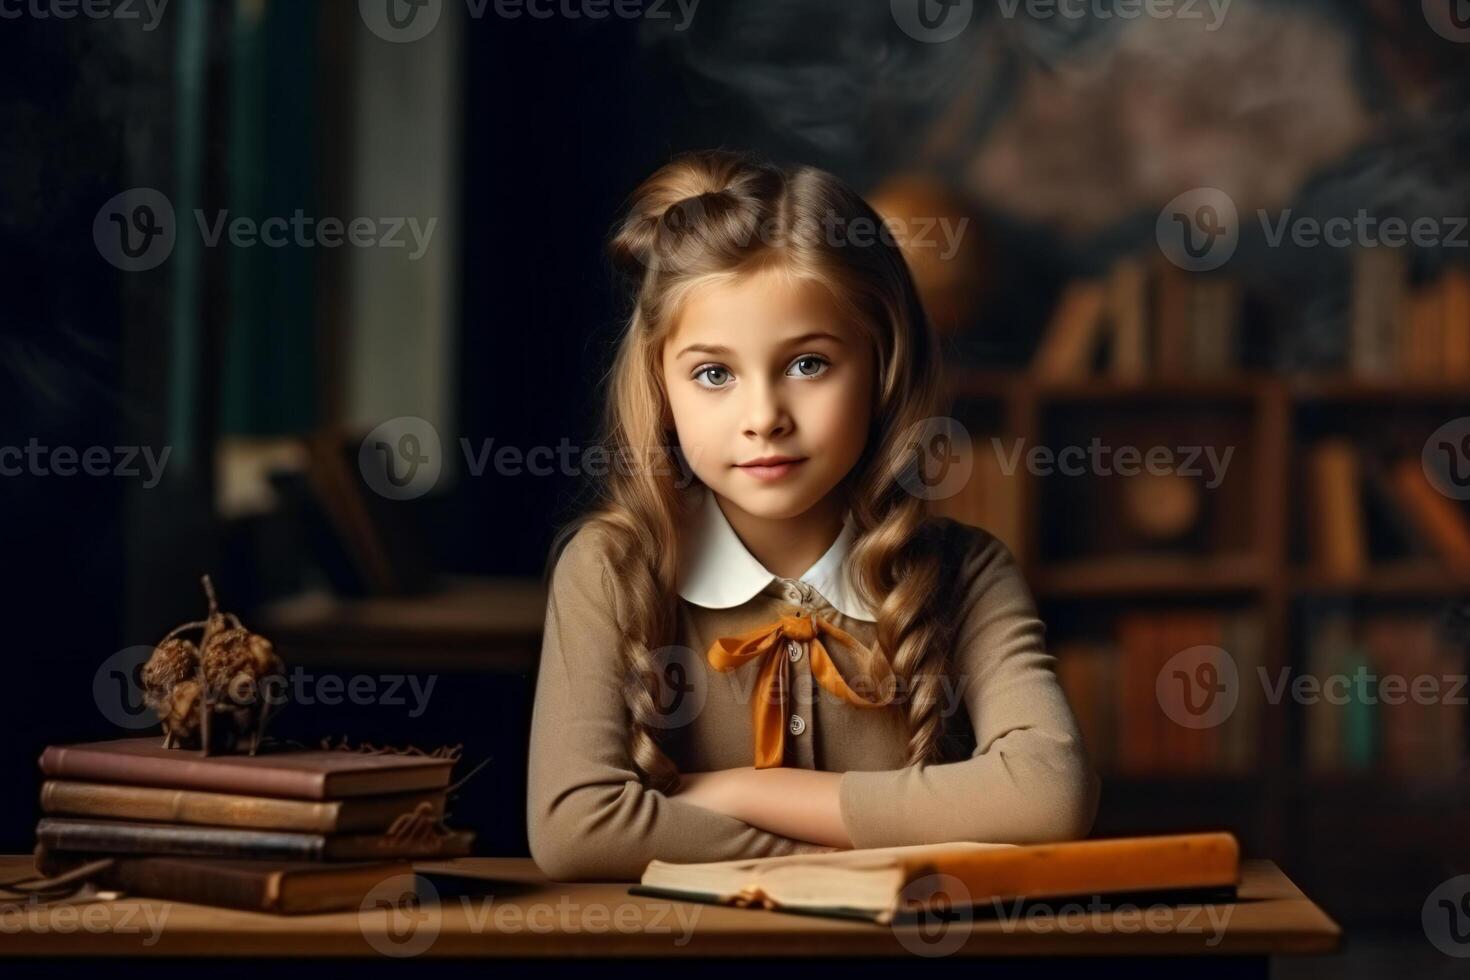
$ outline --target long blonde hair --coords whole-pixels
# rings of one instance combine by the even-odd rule
[[[651,652],[674,642],[677,608],[677,531],[694,498],[679,488],[684,471],[661,369],[662,348],[685,295],[702,281],[773,266],[823,284],[872,341],[876,378],[871,428],[863,455],[843,482],[857,535],[850,557],[855,585],[877,615],[875,641],[904,690],[908,765],[942,757],[942,698],[953,632],[941,552],[924,500],[907,490],[917,461],[910,443],[918,426],[941,415],[945,401],[935,340],[907,266],[893,243],[870,233],[861,244],[835,240],[830,231],[863,219],[881,231],[881,220],[864,200],[835,176],[810,166],[780,167],[726,150],[679,155],[640,184],[608,246],[615,263],[633,283],[633,308],[608,377],[600,442],[614,460],[632,460],[633,466],[612,466],[592,508],[558,532],[547,564],[548,577],[561,551],[578,530],[590,523],[608,534],[609,580],[619,584],[618,617],[631,757],[645,784],[672,793],[679,785],[678,769],[659,744],[657,666]]]

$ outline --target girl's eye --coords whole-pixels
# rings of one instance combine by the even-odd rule
[[[812,354],[799,358],[792,366],[797,369],[797,376],[808,378],[820,377],[830,365],[824,358]],[[800,367],[802,364],[817,365],[809,371]]]
[[[729,373],[727,369],[716,365],[710,365],[699,369],[694,373],[694,378],[698,380],[708,375],[713,374],[721,377],[721,380],[713,384],[705,384],[701,383],[701,386],[712,389],[716,389],[726,386],[723,379],[728,378]]]
[[[699,385],[707,390],[717,390],[727,386],[731,376],[729,370],[722,366],[713,364],[700,367],[694,372],[693,377]],[[811,379],[821,377],[831,365],[825,358],[814,355],[808,355],[797,359],[792,365],[792,369],[787,371],[789,376]]]

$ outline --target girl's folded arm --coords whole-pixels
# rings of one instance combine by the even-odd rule
[[[955,635],[956,683],[943,691],[943,711],[967,710],[977,739],[972,757],[958,762],[916,765],[888,771],[847,771],[838,791],[843,821],[856,847],[878,847],[960,840],[1023,843],[1076,839],[1087,836],[1097,811],[1100,784],[1085,751],[1076,722],[1055,676],[1054,657],[1046,652],[1043,625],[1036,615],[1034,602],[1015,561],[1000,540],[977,529],[975,545],[967,552],[959,579],[964,603]]]

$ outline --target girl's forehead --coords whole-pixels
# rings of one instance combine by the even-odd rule
[[[689,343],[716,344],[733,348],[759,347],[811,331],[826,331],[846,340],[852,336],[851,326],[845,324],[828,289],[817,281],[780,272],[763,271],[735,277],[712,279],[693,286],[682,304],[667,341],[676,353]]]

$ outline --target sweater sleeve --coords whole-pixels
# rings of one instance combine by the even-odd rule
[[[970,759],[881,771],[845,771],[839,785],[840,812],[856,848],[962,841],[1033,843],[1083,838],[1090,832],[1097,808],[1101,785],[1087,757],[1077,725],[1054,673],[1055,658],[1044,649],[1044,628],[1017,564],[1002,541],[976,528],[964,529],[976,537],[961,561],[958,595],[963,603],[955,632],[956,682],[977,741]],[[946,691],[945,704],[955,704],[954,695]]]
[[[773,834],[716,811],[682,801],[641,785],[627,749],[627,725],[612,598],[605,589],[605,540],[599,531],[584,528],[571,539],[553,570],[532,715],[528,764],[527,822],[531,856],[540,869],[553,880],[638,881],[650,860],[701,862],[807,853],[826,849],[812,843]]]

